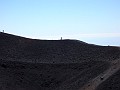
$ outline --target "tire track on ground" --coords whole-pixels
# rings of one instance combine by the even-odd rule
[[[110,68],[105,71],[98,76],[92,80],[90,81],[81,88],[78,90],[94,90],[103,82],[115,73],[120,69],[120,59],[116,59],[118,60],[111,61],[110,64]]]

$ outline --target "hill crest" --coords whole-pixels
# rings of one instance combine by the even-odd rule
[[[13,60],[27,62],[50,63],[79,63],[84,61],[97,60],[98,57],[104,60],[104,59],[113,58],[117,58],[118,53],[119,55],[119,50],[117,47],[103,46],[99,46],[85,43],[85,42],[77,40],[72,40],[68,39],[62,40],[45,40],[31,39],[23,37],[10,34],[4,33],[1,32],[0,35],[0,55],[0,59],[7,60]],[[113,54],[112,56],[110,55]]]

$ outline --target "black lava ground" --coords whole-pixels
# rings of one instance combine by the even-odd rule
[[[98,86],[99,87],[95,90],[120,90],[120,70],[117,72],[109,78],[104,82]]]
[[[90,80],[97,76],[105,70],[109,68],[109,61],[113,60],[118,59],[120,55],[120,51],[118,47],[106,46],[101,46],[89,44],[86,43],[78,40],[68,40],[70,39],[62,40],[43,40],[31,39],[0,32],[0,90],[77,90]]]
[[[58,64],[40,64],[28,63],[24,63],[13,61],[15,62],[11,61],[7,62],[3,61],[0,64],[0,90],[37,90],[76,90],[81,87],[89,80],[90,80],[101,73],[106,69],[109,67],[108,63],[102,62],[93,61],[80,63]]]

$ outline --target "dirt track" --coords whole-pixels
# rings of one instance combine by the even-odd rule
[[[90,81],[85,85],[81,88],[78,90],[94,90],[103,82],[115,73],[120,69],[120,59],[118,59],[110,62],[111,64],[110,68],[108,69],[104,72],[92,80]]]

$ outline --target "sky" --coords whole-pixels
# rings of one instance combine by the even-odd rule
[[[75,39],[87,42],[87,43],[91,43],[101,45],[115,45],[120,46],[120,0],[0,0],[0,31],[5,30],[6,33],[8,33],[26,37],[30,38],[39,39],[59,40],[61,36],[64,39]]]

